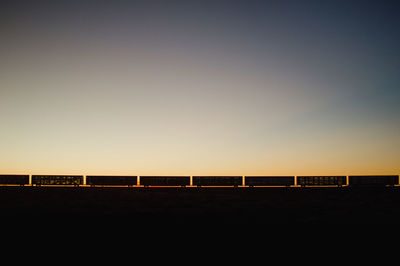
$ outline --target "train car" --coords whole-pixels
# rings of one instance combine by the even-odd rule
[[[27,184],[29,184],[29,175],[0,175],[0,185],[18,185],[23,186]]]
[[[142,185],[146,187],[153,186],[176,186],[185,187],[189,185],[190,185],[190,176],[140,176],[140,185]]]
[[[397,175],[367,175],[363,176],[359,175],[352,175],[354,176],[349,176],[349,186],[356,187],[382,187],[398,185],[399,183],[399,176]]]
[[[86,184],[92,186],[132,186],[137,185],[137,180],[138,180],[137,176],[97,176],[90,175],[86,176]]]
[[[303,187],[310,186],[336,186],[340,187],[347,184],[346,177],[347,176],[297,176],[297,185],[299,185]]]
[[[193,185],[200,187],[203,186],[233,186],[235,187],[240,186],[243,184],[242,180],[242,176],[193,176]]]
[[[245,185],[250,187],[261,186],[283,186],[287,187],[295,184],[295,177],[293,176],[246,176],[245,179]]]
[[[56,185],[63,186],[78,186],[83,184],[83,176],[75,175],[32,175],[32,185],[40,186],[44,185],[45,186],[58,186]]]

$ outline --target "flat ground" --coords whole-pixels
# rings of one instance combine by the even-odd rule
[[[48,220],[65,218],[80,219],[96,219],[91,221],[97,221],[105,219],[121,220],[140,225],[157,224],[192,225],[190,226],[217,224],[240,224],[245,225],[260,224],[329,223],[337,223],[341,224],[352,223],[400,223],[400,188],[362,189],[338,188],[191,188],[97,188],[82,187],[78,188],[68,187],[0,187],[0,217],[3,221],[8,218],[12,219],[33,220],[44,219]]]

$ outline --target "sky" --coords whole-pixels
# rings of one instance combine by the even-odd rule
[[[213,0],[159,1],[146,0],[138,1],[14,1],[0,2],[0,173],[58,174],[181,175],[315,175],[400,174],[400,5],[395,1],[376,0],[294,1],[234,1]]]

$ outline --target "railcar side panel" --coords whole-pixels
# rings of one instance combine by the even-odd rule
[[[19,185],[23,186],[24,185],[29,184],[29,175],[0,175],[0,185]]]
[[[399,183],[399,176],[397,175],[367,175],[363,176],[359,175],[352,175],[354,176],[349,176],[349,185],[352,186],[368,187],[391,186],[398,185]]]
[[[137,176],[86,176],[86,183],[87,185],[96,186],[96,185],[101,186],[106,186],[110,185],[111,186],[132,186],[137,185]]]
[[[243,184],[242,180],[242,176],[193,176],[193,185],[198,186],[236,186],[240,186]]]
[[[140,185],[147,186],[182,186],[182,187],[190,185],[190,176],[140,176]]]
[[[245,179],[245,185],[253,187],[254,186],[289,186],[294,185],[295,176],[246,176]]]
[[[54,186],[61,185],[74,186],[78,186],[83,184],[83,176],[67,175],[32,175],[32,184],[34,185],[40,186],[42,185],[49,186],[56,185]]]
[[[297,176],[297,185],[304,186],[341,186],[346,185],[346,176]]]

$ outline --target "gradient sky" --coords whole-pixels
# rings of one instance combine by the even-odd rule
[[[400,5],[395,1],[321,1],[167,1],[13,1],[0,2],[0,173],[35,173],[162,175],[269,175],[400,174]]]

